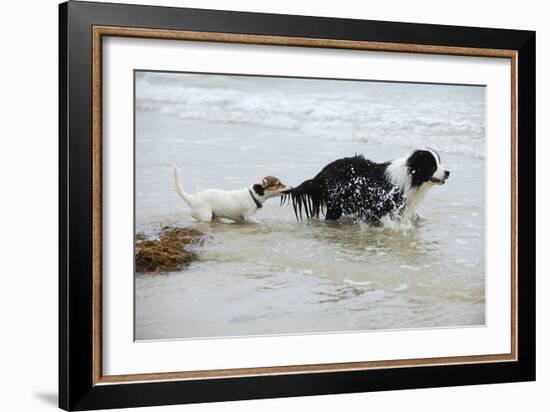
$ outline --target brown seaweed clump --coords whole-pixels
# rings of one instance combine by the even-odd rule
[[[194,229],[187,228],[167,227],[163,227],[160,234],[157,239],[147,239],[143,233],[136,234],[136,246],[135,250],[136,264],[136,272],[167,271],[180,269],[187,266],[198,258],[197,253],[189,249],[189,246],[199,244],[204,241],[204,233]]]

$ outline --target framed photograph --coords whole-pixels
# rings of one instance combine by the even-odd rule
[[[60,146],[59,400],[61,409],[81,410],[535,380],[535,32],[524,31],[70,1],[60,5]]]

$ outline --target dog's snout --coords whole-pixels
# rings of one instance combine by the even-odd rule
[[[445,170],[444,174],[445,178],[448,178],[450,176],[450,172],[449,170]]]

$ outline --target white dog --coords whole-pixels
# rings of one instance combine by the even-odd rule
[[[210,222],[219,218],[225,218],[241,222],[260,223],[253,217],[267,199],[274,197],[281,196],[283,191],[288,188],[279,179],[273,176],[267,176],[262,179],[260,183],[257,183],[248,188],[229,191],[214,189],[210,189],[199,192],[193,195],[188,194],[183,190],[180,179],[178,168],[174,165],[175,188],[180,197],[186,202],[190,209],[191,216],[195,219],[202,222]]]

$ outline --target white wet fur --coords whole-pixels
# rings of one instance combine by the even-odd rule
[[[408,157],[404,157],[393,160],[388,166],[386,172],[390,179],[390,181],[403,191],[405,198],[405,207],[402,213],[401,217],[405,220],[417,219],[421,217],[416,210],[419,204],[426,194],[436,183],[428,181],[416,188],[411,186],[412,180],[407,164]],[[445,180],[445,169],[440,163],[440,159],[437,153],[430,149],[422,149],[429,151],[433,156],[436,162],[437,168],[433,175],[436,179]]]
[[[259,196],[252,187],[229,191],[216,189],[208,189],[191,195],[184,191],[181,183],[179,171],[175,163],[173,167],[176,191],[189,207],[191,216],[195,219],[202,222],[210,222],[218,218],[226,218],[231,220],[252,223],[260,223],[254,217],[258,208],[252,197],[253,195],[258,203],[263,204],[268,198],[279,196],[280,192],[265,191],[263,196]]]
[[[440,180],[444,180],[445,178],[445,168],[442,167],[440,163],[440,158],[438,154],[434,151],[430,149],[424,149],[430,152],[434,157],[436,161],[437,167],[436,171],[434,173],[433,177],[434,177]]]

